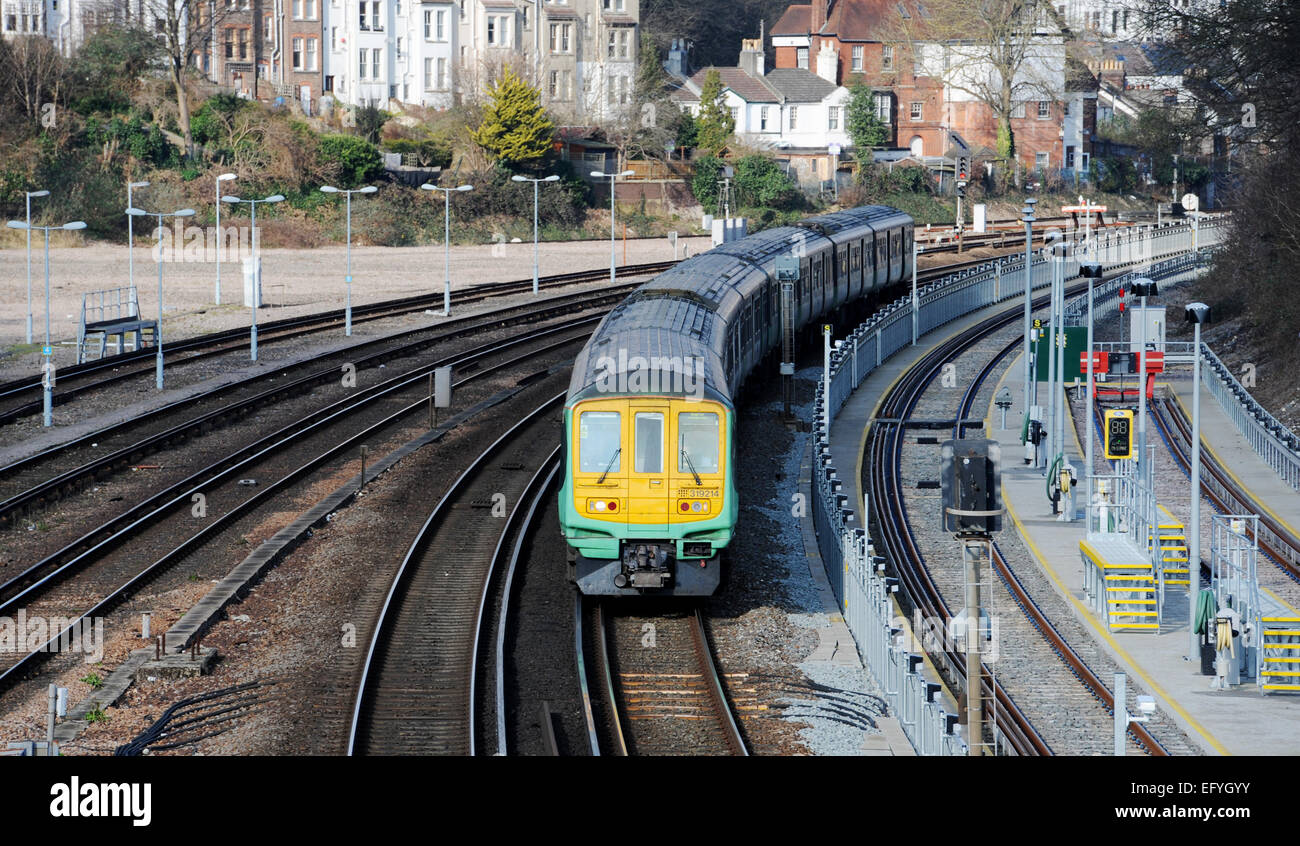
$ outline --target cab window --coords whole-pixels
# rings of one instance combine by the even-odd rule
[[[679,414],[678,427],[679,440],[678,471],[682,473],[690,473],[693,467],[696,473],[717,473],[720,465],[719,442],[719,418],[716,413],[706,412],[684,412]]]
[[[635,416],[635,439],[636,449],[634,459],[634,468],[637,473],[663,473],[664,429],[664,414],[659,412],[637,412]]]
[[[599,411],[581,412],[579,420],[579,466],[581,472],[590,473],[616,472],[620,470],[621,458],[619,452],[621,444],[621,418],[619,412]]]

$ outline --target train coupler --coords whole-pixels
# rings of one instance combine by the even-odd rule
[[[629,544],[624,547],[621,570],[614,580],[615,585],[620,588],[651,589],[662,589],[671,583],[673,575],[669,559],[669,551],[671,547],[666,544]]]

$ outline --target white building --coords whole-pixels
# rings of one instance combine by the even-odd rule
[[[632,100],[637,55],[639,0],[328,0],[324,25],[326,41],[325,88],[345,103],[386,105],[389,100],[445,109],[461,98],[480,95],[507,66],[541,89],[543,102],[563,121],[599,121],[613,117]]]

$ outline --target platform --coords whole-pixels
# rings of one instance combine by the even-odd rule
[[[1085,538],[1085,521],[1058,522],[1043,492],[1043,475],[1013,460],[1004,462],[1002,483],[1005,506],[1011,521],[1070,608],[1122,668],[1156,698],[1159,710],[1171,716],[1207,754],[1300,755],[1300,696],[1261,696],[1253,681],[1229,691],[1210,690],[1211,677],[1201,675],[1199,665],[1184,658],[1188,648],[1188,609],[1184,591],[1176,590],[1168,597],[1160,631],[1108,631],[1106,620],[1091,609],[1084,588],[1086,570],[1079,542]],[[1220,452],[1219,443],[1230,444],[1235,431],[1220,410],[1217,424],[1205,425],[1218,405],[1208,394],[1202,399],[1202,425],[1206,440],[1226,461],[1253,459],[1262,470],[1247,469],[1245,478],[1253,479],[1268,471],[1260,489],[1277,477],[1260,462],[1243,440],[1242,447],[1250,456]],[[1017,357],[1001,381],[1012,388],[1013,407],[1008,411],[1008,421],[1021,418],[1023,365]],[[1001,442],[1004,456],[1022,456],[1018,427],[1005,429],[989,428],[987,435]],[[1067,437],[1067,451],[1078,466],[1083,467],[1078,440]],[[1280,514],[1290,513],[1285,502],[1279,502]],[[995,409],[990,405],[987,420],[995,421]],[[1288,496],[1300,503],[1300,496],[1288,488]],[[1288,607],[1287,614],[1300,613]]]

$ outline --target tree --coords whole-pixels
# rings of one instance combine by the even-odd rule
[[[1003,159],[1014,160],[1016,154],[1015,139],[1011,119],[1018,103],[1034,100],[1060,101],[1064,96],[1065,50],[1064,34],[1068,29],[1051,0],[983,0],[977,4],[966,0],[925,0],[924,5],[908,0],[896,8],[905,9],[885,22],[882,28],[886,36],[908,45],[914,74],[942,80],[945,85],[968,95],[989,108],[997,124],[998,153]]]
[[[383,127],[391,116],[388,112],[384,111],[373,105],[367,104],[356,108],[354,115],[355,128],[357,134],[371,144],[378,143]]]
[[[189,98],[186,86],[192,56],[206,51],[211,45],[211,34],[234,9],[231,3],[210,3],[205,0],[141,0],[144,18],[137,23],[148,31],[150,21],[165,60],[177,107],[177,122],[187,155],[192,157],[194,153]]]
[[[48,103],[57,103],[65,95],[66,63],[51,41],[38,35],[16,37],[8,41],[0,55],[3,59],[0,69],[10,96],[15,98],[25,117],[34,122],[40,120],[42,106]]]
[[[722,152],[729,142],[735,127],[735,121],[724,102],[724,92],[721,76],[717,69],[711,69],[707,72],[701,89],[699,115],[696,120],[697,142],[699,147],[716,156]]]
[[[489,91],[489,103],[484,110],[482,123],[472,132],[472,139],[492,158],[509,169],[533,169],[541,166],[552,157],[555,132],[555,125],[541,105],[540,92],[507,67]]]
[[[93,32],[82,45],[73,58],[70,69],[70,106],[82,113],[125,111],[130,108],[132,95],[140,88],[139,78],[160,59],[159,43],[143,30],[118,26],[103,26]]]
[[[884,145],[890,136],[888,126],[880,120],[876,112],[874,93],[870,87],[860,82],[852,86],[850,98],[846,111],[845,126],[856,147],[864,150]]]

